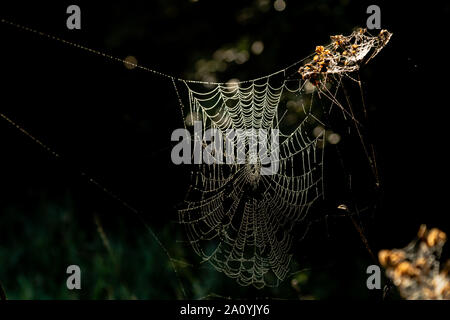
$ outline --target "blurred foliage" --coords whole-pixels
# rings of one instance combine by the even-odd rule
[[[99,217],[97,213],[75,209],[71,198],[68,194],[62,201],[51,201],[44,195],[39,195],[28,205],[36,211],[24,213],[27,209],[19,206],[7,208],[0,216],[0,226],[2,226],[2,240],[0,244],[0,276],[9,299],[166,299],[183,298],[179,281],[170,266],[168,258],[144,228],[131,223],[125,223],[123,217]],[[159,239],[167,245],[177,267],[182,285],[190,298],[244,298],[253,296],[292,299],[326,299],[341,295],[342,286],[353,287],[353,299],[367,297],[367,292],[361,284],[365,284],[364,271],[367,261],[352,261],[345,267],[354,277],[344,279],[338,276],[339,271],[331,268],[305,269],[290,276],[279,287],[259,291],[251,287],[239,287],[234,281],[217,272],[207,265],[193,265],[188,262],[197,260],[186,244],[181,245],[174,240],[174,235],[168,227],[163,229]],[[67,266],[76,262],[82,270],[82,290],[68,291],[65,284],[67,276],[65,272]]]
[[[111,252],[105,247],[94,221],[86,226],[80,226],[69,197],[63,203],[57,204],[47,200],[36,204],[36,211],[31,215],[23,214],[22,208],[12,207],[4,211],[0,218],[0,225],[9,227],[2,229],[2,238],[9,240],[0,246],[0,275],[9,299],[129,299],[144,298],[153,299],[158,298],[167,299],[173,297],[170,288],[174,283],[167,281],[167,287],[155,291],[151,289],[151,284],[158,283],[160,278],[170,279],[172,277],[167,267],[167,259],[155,244],[146,237],[129,240],[124,234],[110,238]],[[64,283],[67,276],[65,271],[70,262],[76,262],[82,270],[82,290],[68,291]]]

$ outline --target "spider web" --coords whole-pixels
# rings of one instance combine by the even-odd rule
[[[194,135],[194,139],[201,139],[209,129],[219,130],[225,137],[228,129],[248,129],[243,139],[256,140],[261,129],[273,132],[288,127],[282,124],[290,103],[296,105],[302,121],[291,126],[290,132],[279,134],[280,145],[268,142],[269,150],[279,147],[279,157],[275,159],[279,167],[277,172],[267,175],[263,173],[262,156],[258,153],[256,161],[249,147],[235,151],[245,153],[245,162],[226,164],[217,161],[211,164],[195,165],[192,171],[192,182],[183,205],[179,210],[179,221],[185,228],[188,239],[194,250],[203,260],[209,262],[219,271],[236,280],[241,285],[253,285],[257,288],[276,286],[288,275],[292,255],[290,251],[293,241],[292,229],[304,218],[315,201],[323,196],[323,176],[325,137],[325,125],[320,119],[320,112],[315,111],[314,107],[316,99],[330,101],[331,107],[336,106],[359,127],[358,122],[344,101],[338,101],[344,77],[361,84],[350,75],[375,56],[389,41],[391,34],[384,30],[377,36],[368,35],[365,30],[359,30],[346,37],[341,35],[331,37],[332,43],[325,47],[318,46],[314,57],[294,73],[288,73],[300,63],[269,76],[242,82],[197,84],[183,81],[188,95],[188,108],[180,99],[183,114],[189,111],[185,128],[191,130],[196,121],[201,122],[202,133],[200,137]],[[203,150],[209,148],[204,139],[201,144]],[[180,97],[179,90],[174,81],[175,88]]]
[[[208,129],[217,129],[225,135],[228,129],[247,130],[244,139],[253,140],[258,138],[260,129],[279,133],[280,143],[267,141],[267,150],[279,147],[279,156],[275,159],[280,169],[268,175],[262,174],[264,160],[260,154],[254,155],[250,149],[242,148],[236,151],[245,153],[245,162],[232,164],[208,164],[194,165],[192,169],[192,182],[183,205],[179,210],[179,221],[185,228],[189,242],[197,254],[219,271],[238,281],[242,285],[253,285],[258,288],[266,286],[276,286],[287,276],[292,255],[290,251],[294,239],[292,229],[305,218],[312,205],[324,195],[323,176],[326,124],[321,118],[322,112],[316,108],[316,101],[329,102],[329,108],[338,107],[344,118],[354,124],[375,177],[377,176],[376,165],[363,140],[360,130],[361,125],[355,117],[343,83],[345,79],[358,83],[362,93],[361,82],[353,77],[360,67],[370,61],[389,41],[392,34],[383,29],[378,36],[372,36],[365,29],[361,29],[348,36],[339,35],[330,37],[332,41],[328,46],[316,48],[316,53],[285,68],[266,76],[241,82],[221,83],[181,79],[93,49],[2,19],[1,22],[142,70],[172,81],[179,100],[186,130],[192,130],[192,125],[196,120],[202,122],[202,136]],[[0,114],[6,120],[59,159],[58,154],[7,117]],[[91,178],[89,180],[139,216],[140,212]],[[177,268],[172,264],[175,262],[149,226],[147,226],[157,242],[167,255],[178,278]],[[297,122],[287,121],[292,105],[301,121]],[[181,94],[182,90],[187,91],[187,101]],[[208,147],[204,140],[201,145],[202,151]]]

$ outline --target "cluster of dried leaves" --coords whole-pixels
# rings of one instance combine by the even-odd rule
[[[449,275],[450,267],[450,259],[441,268],[439,260],[447,237],[445,233],[435,228],[428,230],[426,226],[422,225],[419,230],[418,237],[403,249],[383,250],[379,252],[379,261],[386,270],[386,274],[393,282],[397,287],[400,293],[403,298],[412,300],[421,299],[428,300],[443,299],[450,300],[450,279]]]
[[[328,74],[338,74],[349,73],[358,70],[360,66],[368,61],[376,55],[389,41],[392,34],[386,30],[381,30],[378,36],[371,36],[366,29],[360,29],[347,36],[339,35],[331,36],[332,43],[325,47],[321,46],[317,46],[312,61],[299,68],[298,72],[304,80],[308,80],[316,86],[321,79]]]

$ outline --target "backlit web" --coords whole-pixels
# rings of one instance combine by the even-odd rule
[[[317,47],[314,54],[284,69],[260,78],[239,82],[219,83],[180,79],[140,65],[132,61],[121,59],[2,19],[1,22],[89,52],[152,73],[156,76],[171,80],[178,96],[186,130],[191,145],[200,147],[192,152],[192,159],[199,152],[207,151],[216,159],[227,152],[227,141],[244,140],[245,144],[236,147],[233,153],[237,159],[239,153],[242,161],[229,161],[191,164],[192,180],[182,207],[178,209],[179,221],[185,228],[189,243],[204,262],[209,262],[214,268],[232,278],[242,285],[252,285],[256,287],[275,286],[288,275],[292,254],[291,249],[294,239],[293,230],[307,215],[314,202],[324,196],[324,167],[326,136],[328,128],[326,118],[332,108],[337,108],[346,120],[353,124],[359,136],[373,173],[377,176],[376,165],[362,138],[360,124],[354,114],[343,83],[347,81],[357,83],[362,94],[361,82],[357,76],[359,68],[372,59],[390,41],[391,33],[383,29],[377,36],[372,36],[364,29],[357,30],[348,36],[332,36],[330,45]],[[224,149],[211,151],[211,143],[204,138],[210,128],[222,133]],[[0,112],[1,117],[56,157],[61,156]],[[88,180],[141,217],[141,212],[101,185],[94,179]],[[178,278],[175,261],[149,226],[147,226],[152,235],[168,257]],[[251,141],[263,141],[264,151],[255,153],[249,146]],[[234,130],[235,136],[227,139],[229,130]],[[277,133],[280,139],[270,139]],[[200,125],[200,133],[194,129]],[[270,169],[275,164],[276,170]]]
[[[186,129],[192,132],[196,123],[201,126],[201,135],[193,134],[192,145],[198,140],[202,152],[214,144],[202,138],[210,128],[222,132],[224,149],[228,140],[235,141],[241,129],[246,129],[245,133],[240,133],[246,141],[257,139],[261,128],[272,133],[285,129],[279,135],[279,144],[268,138],[263,142],[267,147],[265,154],[254,153],[247,147],[235,148],[233,155],[243,152],[245,161],[240,163],[214,162],[210,164],[192,164],[192,183],[182,207],[179,211],[179,221],[185,228],[190,243],[197,254],[210,263],[218,270],[237,280],[240,285],[253,285],[258,288],[266,286],[275,286],[287,276],[292,255],[290,251],[293,240],[292,230],[307,214],[312,204],[323,195],[323,170],[325,135],[325,124],[320,120],[323,110],[317,110],[315,100],[328,101],[329,108],[338,107],[345,117],[359,125],[344,101],[339,100],[342,82],[345,78],[360,83],[351,75],[378,53],[390,39],[391,34],[383,29],[378,36],[371,36],[364,30],[358,30],[347,36],[340,35],[331,37],[332,41],[327,47],[318,46],[314,55],[297,63],[290,67],[265,77],[243,82],[209,83],[183,82],[189,97],[187,104],[180,98],[182,110],[186,117]],[[278,144],[280,153],[275,159],[279,169],[273,174],[262,174],[264,160]],[[293,123],[287,120],[293,112],[300,120]],[[233,128],[237,134],[227,140],[226,133]],[[179,97],[181,91],[174,81]]]

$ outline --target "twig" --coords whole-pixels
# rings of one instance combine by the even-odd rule
[[[0,300],[7,300],[7,296],[2,284],[0,280]]]

